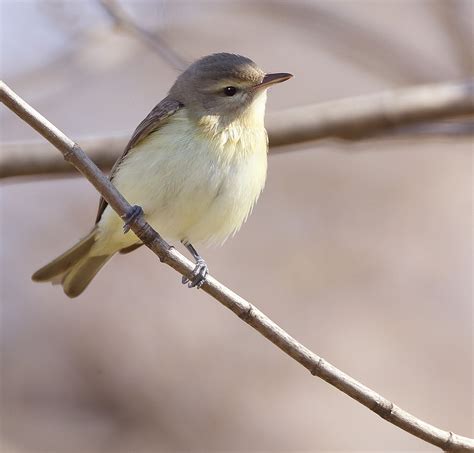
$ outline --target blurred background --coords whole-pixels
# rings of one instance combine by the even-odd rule
[[[286,451],[434,451],[430,446],[386,422],[329,385],[316,378],[202,292],[182,287],[179,275],[159,262],[147,248],[113,259],[78,300],[70,301],[57,286],[32,284],[30,274],[84,235],[94,221],[99,196],[84,178],[72,175],[4,178],[0,183],[1,223],[1,433],[2,452],[25,452]],[[284,149],[269,158],[268,184],[252,216],[239,234],[221,248],[201,249],[214,276],[256,305],[301,342],[333,364],[427,422],[462,435],[473,437],[472,177],[473,135],[386,137],[353,143],[321,141]],[[1,0],[1,78],[72,139],[128,135],[167,91],[178,73],[171,60],[176,57],[188,62],[212,52],[227,51],[247,55],[268,72],[292,72],[296,78],[270,91],[268,111],[427,83],[462,80],[472,77],[473,1],[426,0],[250,1],[43,1]],[[1,143],[43,141],[35,132],[4,107],[0,109]],[[115,19],[109,5],[115,6],[132,22],[160,37],[159,51]]]

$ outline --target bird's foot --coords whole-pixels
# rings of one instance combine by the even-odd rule
[[[182,277],[182,284],[188,284],[188,288],[196,287],[198,289],[203,285],[206,280],[208,273],[208,267],[205,261],[200,257],[196,262],[195,268],[192,272],[190,279],[186,277]]]
[[[136,205],[135,205],[130,208],[130,210],[121,218],[124,220],[123,231],[125,235],[129,230],[130,232],[130,224],[139,217],[143,215],[144,214],[143,210],[140,206]]]

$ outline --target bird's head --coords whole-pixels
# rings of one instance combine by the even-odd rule
[[[180,75],[170,91],[170,96],[179,101],[187,108],[191,116],[199,120],[205,117],[212,117],[218,119],[220,123],[227,124],[244,117],[260,119],[263,123],[263,119],[266,97],[266,91],[271,85],[288,80],[293,75],[286,73],[265,74],[251,59],[239,55],[227,53],[216,53],[199,59]]]

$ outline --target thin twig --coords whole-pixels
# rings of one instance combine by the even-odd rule
[[[466,2],[462,2],[458,0],[438,0],[426,3],[432,10],[433,14],[440,24],[452,54],[456,61],[459,72],[463,76],[471,76],[474,72],[474,50],[472,43],[474,40],[474,29],[473,25],[474,15],[474,3],[470,0]]]
[[[432,122],[474,115],[473,81],[461,83],[446,82],[442,84],[424,85],[365,96],[347,98],[314,105],[297,107],[270,115],[268,123],[269,139],[272,153],[283,152],[291,150],[282,146],[313,140],[331,139],[358,140],[376,137],[407,138],[434,137],[462,137],[473,133],[473,124],[470,119],[463,122]],[[74,169],[58,156],[50,152],[50,147],[47,143],[21,144],[2,144],[2,153],[0,153],[0,178],[58,173],[73,173]],[[129,137],[122,137],[85,139],[81,141],[89,151],[89,155],[100,168],[109,169],[120,154]]]
[[[173,49],[172,49],[158,33],[149,31],[145,29],[136,23],[115,0],[99,0],[99,2],[107,13],[117,26],[131,33],[157,53],[165,61],[176,70],[184,70],[189,64]]]
[[[335,367],[298,342],[254,306],[209,275],[201,289],[225,306],[312,373],[339,389],[383,418],[413,435],[448,452],[474,451],[474,440],[439,429],[413,416]],[[77,168],[93,185],[115,211],[123,218],[132,208],[108,179],[88,157],[81,148],[30,106],[5,84],[0,81],[0,99],[5,105],[61,151],[65,159]],[[141,216],[130,221],[130,227],[139,238],[164,262],[184,276],[189,278],[193,268],[193,264],[163,240]]]
[[[442,76],[446,72],[437,60],[430,59],[412,42],[408,45],[404,45],[400,39],[393,39],[393,36],[378,29],[365,20],[361,22],[356,17],[341,13],[345,8],[332,8],[330,4],[338,2],[321,2],[261,0],[252,3],[266,15],[271,11],[271,20],[284,22],[286,28],[291,22],[295,33],[303,32],[307,40],[308,35],[314,37],[314,46],[324,50],[329,50],[332,56],[339,56],[343,61],[348,61],[373,75],[379,75],[384,81],[389,80],[399,84],[416,83],[425,83],[433,81],[433,75]]]

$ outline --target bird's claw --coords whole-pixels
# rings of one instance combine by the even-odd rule
[[[193,270],[190,279],[184,276],[182,278],[182,284],[188,284],[188,288],[196,287],[198,289],[203,285],[206,280],[208,273],[208,267],[203,259],[197,259],[195,267]]]
[[[143,210],[140,206],[136,205],[135,205],[130,208],[130,209],[122,218],[124,221],[123,230],[124,234],[128,233],[129,230],[130,232],[130,224],[136,219],[144,214]]]

